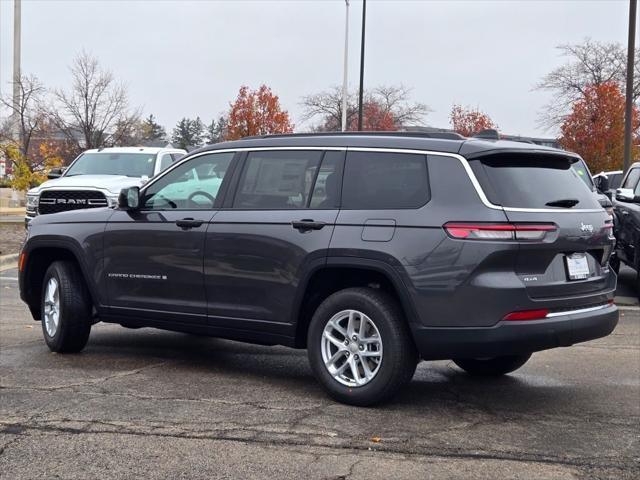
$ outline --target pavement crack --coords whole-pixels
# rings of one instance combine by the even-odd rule
[[[329,442],[315,435],[298,432],[278,435],[279,432],[254,430],[245,428],[236,428],[195,432],[191,431],[160,431],[156,429],[124,422],[92,421],[80,421],[65,420],[61,422],[4,422],[0,421],[0,425],[13,425],[26,430],[57,434],[101,434],[147,436],[171,438],[223,441],[256,444],[264,446],[285,446],[300,447],[311,446],[329,448],[337,451],[368,452],[373,450],[371,444],[365,441],[349,440],[340,442],[333,438]],[[621,471],[637,468],[636,459],[631,457],[614,458],[602,457],[570,457],[520,451],[466,450],[462,448],[431,446],[409,450],[403,443],[384,444],[380,443],[375,445],[375,451],[379,453],[403,454],[410,458],[424,457],[481,460],[507,460],[526,463],[552,464],[585,468],[605,468]]]
[[[78,387],[98,385],[113,380],[139,374],[144,371],[147,370],[160,367],[166,365],[167,361],[149,365],[136,369],[116,373],[102,377],[94,378],[79,382],[61,385],[45,386],[33,388],[33,390],[47,391],[55,391]],[[10,388],[10,386],[2,386],[1,389]]]

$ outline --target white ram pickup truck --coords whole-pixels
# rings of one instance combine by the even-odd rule
[[[49,180],[39,186],[29,190],[27,194],[27,207],[25,221],[25,227],[37,215],[49,214],[63,211],[110,206],[115,206],[121,189],[133,186],[139,186],[184,156],[187,152],[181,149],[140,147],[115,147],[88,150],[79,155],[67,169],[53,169],[49,174]]]

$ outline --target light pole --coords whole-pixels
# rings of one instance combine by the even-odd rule
[[[13,96],[12,100],[13,104],[13,126],[16,137],[20,136],[19,120],[20,94],[21,66],[20,67],[21,59],[21,0],[14,0],[14,22],[13,55]]]
[[[342,97],[342,110],[341,131],[346,131],[347,127],[347,112],[348,104],[347,106],[348,84],[348,42],[349,20],[349,0],[345,0],[346,6],[345,35],[343,78]]]
[[[628,53],[626,83],[625,121],[624,146],[624,172],[627,172],[631,164],[632,136],[632,111],[633,107],[632,98],[634,78],[635,42],[635,36],[637,9],[637,0],[630,0],[629,9]]]
[[[365,38],[366,9],[366,0],[363,0],[362,21],[361,51],[360,68],[359,96],[358,103],[358,131],[362,131],[363,115],[363,95],[364,73]]]

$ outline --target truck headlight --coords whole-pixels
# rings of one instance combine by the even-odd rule
[[[107,198],[108,206],[109,208],[113,208],[117,207],[119,194],[115,194],[117,195],[108,195]]]
[[[38,206],[39,202],[39,195],[37,194],[28,194],[27,197],[27,209],[31,210],[35,210]]]

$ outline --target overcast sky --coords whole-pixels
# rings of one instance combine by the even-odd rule
[[[87,49],[128,86],[132,104],[141,106],[146,114],[153,113],[169,132],[180,118],[200,116],[207,122],[227,109],[242,83],[255,88],[264,82],[276,92],[298,128],[302,128],[300,97],[342,83],[345,8],[343,0],[242,1],[76,0],[22,0],[22,70],[37,76],[49,87],[66,87],[70,78],[68,66],[79,50]],[[433,111],[425,119],[425,124],[446,128],[452,103],[475,106],[488,113],[504,133],[528,135],[549,135],[537,126],[537,114],[549,98],[547,92],[531,91],[541,77],[564,61],[555,48],[559,44],[581,42],[586,36],[598,41],[626,43],[628,6],[627,0],[578,1],[436,1],[368,0],[367,8],[365,88],[383,84],[403,84],[413,88],[413,98],[430,106]],[[12,43],[13,0],[0,0],[0,82],[3,94],[10,90]],[[349,62],[349,87],[357,89],[360,52],[361,0],[351,0]]]

